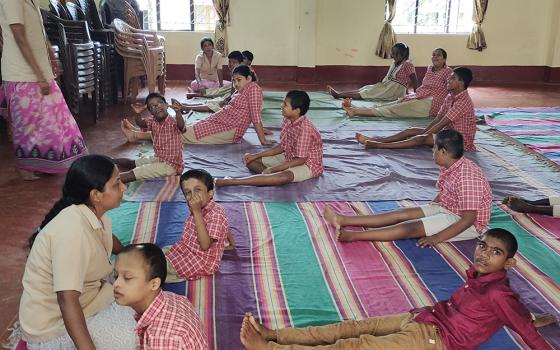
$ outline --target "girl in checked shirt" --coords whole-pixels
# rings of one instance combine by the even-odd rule
[[[417,78],[414,65],[409,60],[409,49],[407,45],[403,43],[397,43],[392,47],[391,54],[393,61],[386,76],[381,82],[371,85],[365,86],[357,90],[345,91],[339,92],[330,86],[327,86],[329,93],[335,98],[345,98],[360,99],[374,101],[393,101],[404,96],[406,94],[409,84],[416,92],[417,84]]]

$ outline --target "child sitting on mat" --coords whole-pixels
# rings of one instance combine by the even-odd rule
[[[351,99],[345,99],[342,105],[349,117],[361,116],[407,117],[435,117],[439,111],[448,93],[447,88],[447,81],[453,70],[446,65],[447,53],[443,48],[437,48],[433,50],[431,59],[432,63],[428,68],[420,86],[414,94],[410,94],[403,97],[396,101],[371,108],[356,108],[351,106]]]
[[[337,239],[342,242],[350,242],[359,240],[386,241],[413,238],[417,238],[419,246],[426,247],[432,246],[445,241],[456,241],[476,238],[485,231],[489,222],[492,202],[492,194],[489,184],[482,171],[476,164],[463,156],[463,139],[460,133],[451,129],[439,131],[435,137],[433,149],[433,155],[435,163],[440,166],[440,173],[437,185],[439,192],[431,204],[397,210],[381,214],[349,216],[337,214],[329,207],[325,208],[324,217],[335,229]],[[372,228],[365,231],[355,231],[341,230],[345,226],[359,226]]]
[[[471,70],[463,67],[458,67],[453,70],[453,74],[448,78],[447,88],[449,92],[444,102],[435,119],[425,128],[410,128],[388,137],[377,137],[371,138],[359,133],[355,134],[358,142],[364,145],[366,149],[371,148],[396,149],[412,148],[422,145],[433,146],[433,134],[447,128],[459,131],[463,136],[465,144],[464,147],[465,151],[476,151],[474,141],[476,130],[476,118],[474,110],[474,106],[467,89],[473,78]]]
[[[228,219],[223,208],[213,200],[214,188],[214,180],[210,174],[203,170],[189,170],[180,177],[180,185],[188,205],[190,213],[184,225],[183,232],[179,241],[172,246],[165,248],[168,264],[168,281],[173,282],[185,279],[190,280],[196,279],[206,275],[210,275],[217,271],[225,248],[226,240],[228,241],[228,249],[234,249],[235,243],[231,234]]]
[[[508,196],[508,197],[504,199],[502,203],[509,207],[511,209],[517,212],[524,213],[528,213],[546,215],[556,217],[560,217],[560,197],[551,197],[537,200],[533,201],[512,196]]]
[[[162,287],[166,280],[166,259],[161,249],[152,243],[127,245],[116,258],[114,273],[114,297],[117,304],[129,306],[136,312],[137,325],[135,330],[136,334],[138,349],[168,349],[191,350],[208,350],[207,337],[204,331],[199,317],[188,298],[171,292],[163,291]]]
[[[537,332],[536,328],[542,327],[558,322],[551,314],[532,315],[509,285],[507,271],[515,265],[515,256],[517,249],[517,240],[509,231],[498,228],[488,230],[476,246],[473,265],[467,270],[465,284],[456,290],[448,300],[439,301],[433,306],[418,308],[402,314],[369,318],[364,320],[349,320],[339,323],[316,327],[275,329],[268,329],[260,323],[249,313],[244,317],[240,333],[241,343],[249,350],[268,350],[341,349],[386,349],[399,350],[422,349],[446,350],[474,349],[488,340],[504,325],[516,332],[532,350],[553,350],[552,346]]]
[[[330,94],[335,98],[347,98],[368,100],[377,101],[393,101],[403,97],[406,93],[410,84],[415,92],[417,88],[417,78],[414,65],[408,60],[409,56],[409,47],[403,43],[397,43],[392,47],[391,54],[393,61],[385,78],[380,82],[373,85],[367,85],[357,90],[343,91],[340,92],[328,85],[327,88]]]
[[[274,143],[266,138],[266,130],[262,127],[261,111],[263,102],[262,89],[254,82],[254,78],[248,66],[240,65],[233,70],[233,81],[236,91],[229,103],[220,110],[186,128],[186,132],[182,134],[182,142],[186,144],[220,144],[239,143],[250,125],[253,124],[261,144],[266,145]],[[130,124],[123,123],[121,128],[130,143],[140,140],[151,140],[151,134],[131,127]]]
[[[216,180],[216,187],[237,185],[268,186],[281,185],[293,182],[299,182],[320,176],[323,172],[323,149],[321,137],[319,131],[305,115],[309,108],[310,100],[307,92],[294,90],[287,93],[282,106],[282,114],[284,119],[280,136],[280,144],[270,149],[254,154],[244,154],[243,160],[247,167],[258,175],[242,178],[224,178]]]
[[[122,158],[114,159],[114,163],[128,171],[121,173],[121,179],[123,183],[127,183],[137,180],[178,175],[182,173],[184,165],[183,156],[183,146],[181,140],[181,136],[186,129],[184,120],[180,111],[176,110],[175,120],[167,113],[168,105],[164,97],[158,93],[150,93],[146,99],[146,106],[153,117],[144,119],[137,114],[135,121],[138,126],[147,129],[153,139],[154,156],[147,156],[134,160],[127,158]]]

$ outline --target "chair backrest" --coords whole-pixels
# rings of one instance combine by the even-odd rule
[[[80,7],[84,13],[87,21],[91,29],[96,30],[100,30],[105,29],[103,24],[101,21],[97,7],[93,0],[77,0],[76,2]]]
[[[125,11],[125,17],[124,19],[127,24],[136,29],[141,29],[140,23],[136,12],[132,6],[127,2],[123,0],[122,6],[124,7]]]
[[[51,12],[52,13],[58,17],[63,19],[67,19],[67,20],[71,19],[71,15],[68,12],[68,11],[64,5],[61,1],[62,0],[49,0],[49,8]]]
[[[72,20],[86,20],[86,16],[83,10],[75,3],[69,1],[65,4],[68,13],[69,13],[71,21]]]

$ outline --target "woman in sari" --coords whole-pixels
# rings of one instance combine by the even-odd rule
[[[17,169],[24,180],[38,180],[37,173],[66,173],[71,163],[88,152],[79,129],[70,111],[54,78],[54,73],[49,58],[54,62],[54,57],[44,33],[39,4],[39,0],[0,0],[0,24],[2,28],[4,43],[1,65],[3,83],[2,86],[7,104],[16,160]]]

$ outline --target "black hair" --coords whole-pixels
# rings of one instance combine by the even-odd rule
[[[167,102],[164,96],[161,94],[157,92],[151,92],[153,93],[149,93],[145,100],[145,104],[148,105],[149,100],[150,100],[153,98],[157,98],[161,100],[162,102],[167,103]]]
[[[446,129],[437,133],[435,139],[435,144],[438,150],[444,149],[451,155],[453,159],[458,159],[462,157],[464,153],[464,144],[463,137],[461,133],[453,129]]]
[[[147,280],[151,280],[155,278],[160,278],[162,287],[165,282],[167,274],[167,265],[166,258],[161,248],[156,245],[152,243],[141,243],[139,244],[129,244],[123,248],[119,255],[135,251],[141,253],[145,261],[149,268],[149,272]]]
[[[243,55],[240,51],[231,51],[228,55],[228,59],[232,59],[237,61],[238,63],[242,63],[243,61],[244,56]]]
[[[239,64],[234,70],[233,69],[232,76],[235,74],[238,74],[245,77],[246,78],[250,76],[251,76],[253,82],[256,82],[257,79],[255,74],[249,67],[249,66],[243,64]]]
[[[472,71],[468,68],[464,67],[458,67],[453,70],[454,73],[460,80],[464,82],[464,84],[465,90],[469,86],[473,79],[473,75]]]
[[[201,169],[191,169],[193,170],[189,170],[181,175],[179,183],[180,185],[185,181],[191,178],[194,178],[204,183],[207,188],[208,192],[214,189],[214,180],[211,174],[205,170]]]
[[[514,235],[510,232],[504,229],[500,228],[491,228],[484,233],[483,237],[493,237],[501,241],[506,245],[507,253],[507,258],[513,258],[518,250],[518,244],[517,240]]]
[[[400,54],[403,56],[403,61],[405,61],[409,59],[409,46],[402,42],[398,42],[392,47],[398,49]]]
[[[310,103],[310,99],[308,94],[304,91],[296,90],[290,90],[286,95],[286,99],[290,98],[290,103],[293,109],[299,108],[300,110],[300,115],[305,115],[309,108]]]
[[[209,37],[205,37],[201,39],[200,44],[201,49],[202,49],[205,42],[210,42],[214,47],[214,43],[213,40]]]
[[[442,48],[438,48],[440,47],[436,48],[432,51],[439,51],[441,52],[444,59],[447,59],[447,54],[446,50],[445,50]]]
[[[44,227],[65,208],[71,205],[78,205],[82,204],[91,205],[90,200],[90,192],[94,189],[103,192],[106,184],[112,177],[115,165],[112,159],[103,155],[86,155],[74,161],[68,170],[62,190],[62,196],[53,206],[47,214],[36,232],[29,238],[29,246],[31,247],[39,231]]]
[[[246,50],[242,52],[242,54],[247,60],[252,62],[254,58],[254,57],[253,53],[247,50]]]

